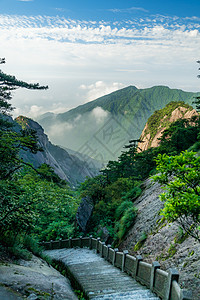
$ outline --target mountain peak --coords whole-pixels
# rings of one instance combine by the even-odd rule
[[[198,115],[197,111],[191,106],[183,102],[184,101],[175,102],[171,101],[173,102],[168,103],[164,108],[156,111],[152,114],[148,120],[140,137],[140,139],[142,142],[138,144],[138,151],[140,152],[148,149],[151,147],[155,147],[159,146],[160,140],[161,137],[165,129],[167,129],[170,125],[172,123],[178,120],[179,119],[189,119],[194,116]]]

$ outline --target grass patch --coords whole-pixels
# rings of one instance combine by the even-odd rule
[[[140,248],[141,250],[141,248],[144,244],[148,236],[147,233],[143,232],[139,240],[134,247],[134,251],[138,251]]]

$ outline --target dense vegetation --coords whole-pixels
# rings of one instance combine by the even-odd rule
[[[163,127],[161,128],[165,128],[169,127],[170,123],[170,118],[172,113],[176,108],[181,107],[185,108],[188,110],[192,110],[193,108],[189,105],[183,101],[178,101],[174,102],[171,102],[167,104],[164,108],[160,110],[156,110],[148,120],[147,124],[148,124],[145,134],[150,134],[150,143],[154,138],[158,131],[159,126]]]
[[[94,212],[88,230],[91,233],[102,230],[106,227],[109,231],[110,237],[118,244],[134,221],[137,213],[134,207],[134,202],[142,190],[142,182],[148,177],[157,171],[162,172],[160,176],[155,177],[157,181],[167,184],[168,189],[168,193],[161,196],[162,200],[166,201],[166,206],[162,213],[170,221],[178,219],[185,231],[198,238],[200,212],[199,207],[199,187],[200,175],[199,171],[200,165],[200,159],[196,158],[193,152],[183,152],[188,149],[195,151],[200,151],[200,121],[197,115],[190,120],[186,119],[180,119],[169,126],[164,132],[161,138],[159,147],[149,149],[138,153],[136,145],[138,141],[130,141],[129,145],[125,146],[126,150],[122,153],[117,161],[109,161],[106,168],[102,171],[102,175],[92,179],[88,179],[82,186],[80,191],[83,196],[87,195],[91,197],[94,205]],[[170,183],[170,175],[176,176],[174,181]],[[172,103],[171,107],[177,107],[177,103]],[[153,115],[157,120],[158,114],[157,112]],[[195,196],[193,203],[189,198]],[[177,204],[181,198],[179,208]],[[152,115],[151,120],[154,120]]]
[[[159,154],[156,160],[157,164],[157,168],[158,174],[154,176],[154,180],[157,181],[163,185],[166,191],[160,196],[162,201],[166,202],[164,208],[162,211],[164,217],[171,222],[176,220],[181,226],[187,234],[192,236],[196,239],[200,241],[200,156],[197,157],[193,151],[182,151],[179,155],[171,156],[165,154],[161,155]],[[173,180],[171,179],[173,176]]]
[[[181,119],[169,125],[161,137],[159,147],[146,150],[142,152],[137,152],[137,140],[131,140],[129,144],[124,146],[124,150],[116,161],[109,161],[107,165],[98,176],[86,180],[79,188],[75,195],[65,181],[61,180],[54,172],[51,167],[45,164],[36,169],[31,164],[24,162],[20,155],[20,151],[28,151],[35,153],[43,150],[38,147],[37,137],[34,131],[27,129],[23,122],[21,127],[14,122],[9,115],[13,109],[9,101],[12,97],[11,91],[19,87],[24,87],[30,89],[43,89],[48,88],[19,81],[14,77],[7,75],[0,71],[0,158],[1,162],[0,169],[0,244],[19,256],[24,253],[21,248],[26,247],[33,250],[34,246],[33,240],[39,241],[62,238],[81,234],[81,230],[76,227],[75,218],[80,198],[87,196],[92,202],[94,209],[86,234],[96,234],[100,236],[107,232],[112,243],[118,245],[134,222],[138,212],[133,204],[142,191],[142,182],[148,177],[155,174],[154,179],[166,186],[167,192],[160,196],[165,203],[165,207],[162,213],[169,221],[178,220],[184,230],[199,240],[200,212],[199,200],[200,194],[199,186],[200,178],[200,159],[194,154],[200,150],[200,121],[197,115],[190,120]],[[171,111],[181,103],[173,102],[162,111],[156,111],[150,120],[152,130],[151,134],[155,134],[159,121],[166,113]],[[130,94],[138,90],[135,88],[130,90]],[[174,176],[174,181],[170,181],[171,176]],[[155,175],[158,170],[161,175]]]
[[[68,237],[74,234],[75,228],[74,220],[78,205],[78,202],[72,193],[67,183],[60,179],[48,165],[43,164],[36,170],[31,164],[24,162],[20,155],[21,151],[27,151],[34,153],[43,150],[38,147],[37,138],[35,132],[25,127],[21,127],[13,121],[9,115],[13,108],[9,101],[12,97],[12,90],[20,87],[24,87],[30,89],[46,89],[47,87],[36,84],[29,84],[18,80],[13,76],[7,75],[0,71],[0,174],[0,245],[8,250],[12,253],[18,256],[23,255],[27,252],[22,247],[34,248],[34,240],[44,240],[55,239],[63,237]],[[1,59],[1,63],[6,62]]]

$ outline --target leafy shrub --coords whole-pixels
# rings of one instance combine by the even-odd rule
[[[131,201],[125,200],[127,201],[123,201],[117,208],[115,214],[115,219],[118,220],[123,216],[125,211],[133,206],[133,203]]]
[[[137,181],[134,183],[134,187],[125,194],[122,198],[123,201],[128,200],[134,201],[135,199],[141,195],[142,191],[141,186],[141,182]]]
[[[10,255],[17,259],[21,259],[30,260],[32,256],[30,252],[26,249],[25,248],[22,244],[16,243],[15,244],[7,248],[8,251]]]
[[[42,252],[42,247],[38,245],[38,240],[37,240],[30,235],[26,235],[25,237],[24,235],[22,242],[25,248],[30,251],[34,254],[38,256],[40,256]]]
[[[158,174],[152,177],[154,180],[164,185],[165,192],[160,195],[161,200],[165,202],[164,208],[160,213],[170,222],[177,221],[185,232],[189,235],[200,241],[200,185],[200,157],[197,157],[196,152],[191,152],[185,151],[180,154],[175,156],[162,155],[158,155],[157,160],[157,168]]]
[[[137,210],[133,205],[132,207],[125,211],[125,212],[123,216],[120,221],[118,234],[117,234],[119,239],[121,240],[123,238],[127,231],[133,224],[137,215]]]

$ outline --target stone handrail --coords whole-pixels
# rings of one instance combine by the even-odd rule
[[[65,240],[61,239],[56,241],[45,242],[39,243],[47,250],[51,250],[65,248],[83,247],[87,247],[92,250],[95,249],[98,254],[106,260],[116,267],[127,273],[142,284],[146,286],[153,292],[158,295],[161,299],[166,300],[192,300],[192,294],[189,290],[181,289],[178,283],[179,275],[176,269],[171,268],[168,272],[164,271],[160,269],[160,264],[156,261],[151,264],[144,262],[141,256],[139,255],[135,257],[128,254],[128,251],[119,252],[118,248],[113,249],[111,245],[107,245],[98,238],[96,239],[91,236],[90,237],[70,238]]]

